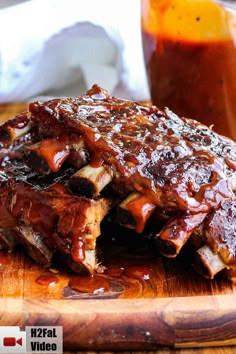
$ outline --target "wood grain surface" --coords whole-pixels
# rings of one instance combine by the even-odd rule
[[[62,325],[64,332],[64,349],[73,351],[64,354],[100,351],[127,351],[121,353],[143,353],[144,350],[161,354],[177,353],[181,354],[190,353],[236,353],[236,298],[235,287],[222,276],[218,276],[214,281],[207,280],[195,273],[191,266],[191,256],[183,254],[177,259],[165,259],[158,255],[147,254],[141,249],[132,250],[122,244],[117,247],[105,249],[102,255],[106,269],[103,277],[110,283],[110,290],[96,294],[90,293],[80,293],[72,290],[68,285],[69,281],[74,277],[68,270],[59,267],[57,272],[37,266],[21,249],[17,249],[11,254],[0,254],[0,325]],[[27,105],[23,103],[13,105],[0,105],[0,120],[4,121],[25,109]],[[58,280],[56,284],[48,286],[37,284],[37,278],[43,275],[56,276]],[[120,276],[107,272],[115,267],[122,268],[126,271]],[[147,278],[138,275],[143,270],[149,273]]]
[[[17,114],[22,112],[27,109],[28,105],[29,104],[22,102],[18,102],[20,103],[10,104],[0,104],[0,122],[3,122],[13,117]]]

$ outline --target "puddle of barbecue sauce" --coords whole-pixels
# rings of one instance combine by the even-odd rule
[[[156,296],[156,290],[155,277],[152,266],[156,255],[149,243],[145,241],[138,235],[130,230],[126,230],[121,227],[116,227],[117,231],[116,238],[98,238],[98,263],[102,264],[102,273],[96,273],[92,275],[82,276],[72,272],[68,268],[63,262],[59,262],[54,268],[59,269],[58,278],[60,275],[66,276],[68,285],[62,289],[62,294],[63,298],[72,299],[98,299],[129,298],[140,297],[146,292],[154,297]],[[35,280],[38,285],[44,285],[48,286],[56,284],[56,278],[54,274],[45,275],[43,274]]]
[[[111,287],[108,279],[107,278],[100,275],[95,275],[83,277],[81,276],[77,276],[70,279],[68,284],[71,289],[79,292],[82,293],[94,294],[95,295],[101,293],[103,293],[109,291]]]
[[[153,254],[145,247],[131,249],[126,246],[114,245],[111,244],[104,246],[104,253],[101,257],[103,266],[104,266],[103,273],[86,276],[80,276],[74,275],[69,278],[68,285],[61,291],[64,298],[76,299],[81,298],[99,299],[118,298],[131,298],[139,296],[145,292],[145,289],[151,289],[154,277],[152,268]],[[156,294],[155,290],[152,295]]]
[[[133,265],[125,267],[118,266],[112,265],[114,266],[108,266],[102,274],[96,274],[88,276],[74,276],[69,279],[68,286],[63,289],[63,297],[73,299],[80,298],[105,298],[132,297],[143,292],[144,282],[150,282],[152,275],[152,269],[145,266],[137,265]]]
[[[39,285],[48,286],[52,286],[57,284],[59,280],[56,276],[50,275],[41,275],[34,281]]]

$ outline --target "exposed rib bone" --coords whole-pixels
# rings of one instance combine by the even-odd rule
[[[83,219],[83,228],[80,223],[76,224],[76,219],[74,224],[75,226],[74,231],[73,229],[75,239],[78,236],[78,230],[83,239],[84,245],[85,250],[91,250],[95,249],[96,243],[96,239],[101,233],[100,226],[101,222],[108,212],[111,205],[111,201],[107,199],[102,198],[102,199],[94,201],[84,212]],[[79,221],[81,220],[81,215],[78,215]],[[76,255],[73,259],[76,260]]]
[[[218,253],[225,264],[229,267],[233,267],[236,263],[236,245],[235,241],[236,227],[236,199],[227,199],[223,201],[218,209],[213,211],[208,217],[208,219],[204,227],[204,232],[206,243],[210,246],[214,253]]]
[[[191,244],[196,250],[202,247],[206,242],[206,238],[204,228],[204,224],[202,224],[191,234],[190,241]]]
[[[72,242],[70,250],[70,255],[68,258],[68,262],[74,271],[85,273],[92,273],[96,267],[96,259],[95,250],[97,237],[101,234],[100,224],[104,217],[107,213],[111,205],[111,201],[102,198],[98,200],[91,200],[87,205],[85,203],[79,207],[74,210],[65,211],[60,217],[58,225],[58,233],[64,237],[71,236],[71,240]],[[62,251],[66,248],[63,246]]]
[[[132,229],[136,229],[137,233],[141,233],[144,229],[147,221],[155,209],[156,206],[145,196],[137,192],[132,192],[117,208],[117,219],[120,224]]]
[[[198,213],[200,214],[189,215],[174,219],[170,220],[164,227],[160,233],[156,235],[156,242],[157,246],[161,253],[167,257],[176,257],[185,243],[186,243],[190,236],[198,226],[202,223],[205,218],[207,214],[205,213]]]
[[[81,137],[78,141],[72,142],[66,137],[62,137],[58,138],[48,138],[26,148],[25,150],[25,154],[28,165],[35,171],[41,173],[46,174],[52,171],[56,173],[67,158],[70,165],[75,167],[80,168],[88,162],[89,153],[85,147],[83,139]]]
[[[93,274],[97,267],[96,262],[96,253],[95,249],[93,250],[85,250],[85,257],[84,261],[80,262],[77,262],[73,261],[72,257],[70,255],[67,259],[67,263],[70,269],[74,271],[76,273],[82,275]]]
[[[21,114],[10,120],[9,120],[0,126],[0,140],[4,142],[5,143],[10,144],[15,140],[26,134],[30,131],[32,125],[30,119],[31,114],[28,112]]]
[[[211,279],[213,279],[215,275],[225,268],[226,268],[226,265],[221,259],[217,253],[213,253],[209,246],[205,245],[199,249],[196,253],[196,256],[193,265],[197,272],[198,272],[205,277]]]
[[[30,124],[25,127],[26,128],[20,129],[9,127],[8,127],[4,130],[1,131],[1,139],[5,140],[10,143],[11,143],[15,140],[26,134],[30,131]]]
[[[37,143],[31,146],[26,148],[25,152],[27,159],[28,164],[32,167],[32,169],[42,173],[47,173],[51,171],[56,172],[58,171],[63,163],[69,155],[70,151],[67,138],[48,138]]]
[[[106,166],[94,167],[88,164],[80,169],[75,174],[71,176],[68,186],[69,188],[74,194],[87,196],[88,197],[93,197],[99,195],[103,188],[111,182],[113,177],[113,174],[110,168]]]
[[[26,248],[28,255],[32,258],[38,263],[44,266],[50,266],[52,257],[52,252],[46,245],[43,240],[43,239],[42,235],[38,232],[37,232],[30,226],[21,225],[21,226],[16,227],[17,235],[17,237],[20,243]]]

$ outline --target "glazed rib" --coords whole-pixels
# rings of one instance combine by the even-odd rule
[[[68,259],[69,264],[76,263],[79,270],[84,273],[87,272],[92,273],[96,267],[96,257],[95,253],[96,239],[100,234],[100,223],[109,210],[110,205],[110,201],[103,198],[96,200],[74,196],[68,193],[63,184],[57,184],[45,190],[35,190],[31,187],[22,183],[16,186],[8,205],[8,209],[17,221],[17,225],[13,229],[17,231],[17,239],[26,248],[29,255],[39,263],[49,267],[53,252],[58,251]]]
[[[50,171],[57,172],[61,167],[63,163],[68,157],[70,152],[69,148],[68,139],[66,138],[60,137],[58,138],[48,138],[28,147],[25,151],[27,157],[27,161],[30,166],[36,171],[40,173],[49,173]]]
[[[164,256],[169,257],[176,257],[179,253],[183,246],[188,240],[191,235],[199,226],[204,220],[207,214],[205,213],[200,213],[196,214],[190,215],[175,218],[168,221],[159,234],[156,235],[155,242],[157,247]]]
[[[143,231],[148,220],[154,211],[156,207],[154,203],[153,203],[146,197],[137,192],[133,192],[123,201],[121,202],[117,208],[117,219],[119,223],[129,228],[134,229],[139,233],[143,232]]]
[[[207,244],[212,249],[214,253],[218,253],[221,258],[225,264],[229,267],[235,267],[236,263],[236,244],[235,240],[236,230],[236,199],[232,200],[228,199],[221,203],[218,209],[214,211],[210,214],[206,223],[204,226],[204,232]]]
[[[213,279],[215,275],[224,269],[228,270],[227,274],[231,275],[236,266],[235,260],[236,252],[235,242],[236,226],[236,199],[231,200],[226,200],[220,205],[218,209],[212,212],[208,217],[201,230],[204,236],[204,240],[206,244],[197,250],[194,265],[195,269],[197,270],[206,277]],[[231,268],[231,273],[229,271]]]
[[[22,136],[26,135],[30,130],[32,126],[31,127],[31,122],[30,117],[31,119],[31,114],[28,112],[23,112],[25,113],[20,114],[4,123],[0,126],[0,141],[5,145],[9,145],[14,142],[13,141],[18,139]]]
[[[235,218],[229,215],[230,204],[234,211],[236,180],[236,143],[217,134],[207,127],[196,121],[177,116],[168,109],[161,111],[156,107],[112,97],[104,90],[95,85],[84,96],[74,98],[56,99],[45,102],[34,102],[29,105],[29,112],[20,115],[0,127],[0,136],[5,137],[0,151],[1,163],[0,187],[2,207],[7,210],[10,230],[28,225],[37,233],[42,235],[42,241],[52,253],[56,250],[64,255],[72,268],[77,271],[93,272],[96,267],[96,240],[100,232],[100,223],[106,216],[111,207],[116,208],[114,221],[143,234],[150,218],[159,218],[164,225],[161,231],[152,228],[152,233],[159,250],[164,255],[170,257],[176,256],[198,228],[204,234],[205,252],[198,251],[204,264],[206,252],[218,255],[220,260],[229,267],[234,267],[236,263],[234,237],[226,233],[226,229],[215,232],[214,224],[235,225]],[[10,136],[11,128],[18,129],[20,125],[26,127],[27,134]],[[217,272],[209,261],[209,278],[213,277]],[[11,200],[5,200],[6,190],[12,194]],[[3,222],[0,217],[0,227],[6,228]],[[30,134],[30,140],[20,140]],[[44,220],[43,215],[51,215]],[[225,233],[224,241],[221,234]],[[222,248],[222,241],[226,246]]]

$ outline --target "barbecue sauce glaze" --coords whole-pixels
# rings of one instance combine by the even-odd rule
[[[104,90],[95,85],[80,101],[78,105],[70,106],[70,110],[75,110],[66,121],[70,129],[77,131],[81,134],[90,153],[92,161],[102,161],[115,169],[115,177],[113,181],[113,187],[119,189],[121,185],[133,186],[134,190],[139,191],[158,206],[168,208],[175,208],[192,213],[203,212],[208,210],[219,202],[221,198],[231,197],[232,195],[227,183],[222,176],[227,172],[219,162],[223,160],[226,165],[229,163],[222,154],[222,150],[228,151],[227,159],[235,160],[235,153],[232,143],[226,139],[219,139],[215,133],[197,122],[179,117],[167,109],[163,112],[154,107],[142,106],[136,103],[118,99],[106,95]],[[63,104],[62,116],[66,113],[66,103]],[[102,98],[97,100],[98,94],[103,94]]]
[[[219,204],[221,200],[232,197],[232,191],[225,177],[235,167],[232,162],[236,160],[234,142],[220,137],[213,131],[198,122],[179,117],[168,109],[161,111],[154,106],[147,106],[109,96],[106,91],[95,85],[84,96],[72,99],[54,100],[44,103],[36,102],[29,105],[33,123],[39,124],[43,136],[54,136],[56,130],[59,136],[65,133],[81,136],[89,153],[91,166],[98,167],[104,163],[113,169],[114,173],[112,188],[119,194],[128,194],[132,189],[141,193],[155,205],[166,210],[178,210],[184,213],[195,213],[208,212]],[[84,245],[75,233],[72,238],[71,250],[74,261],[79,262],[83,261],[84,253]],[[138,223],[137,231],[141,231],[143,226]],[[121,189],[127,187],[127,191]]]
[[[84,139],[84,144],[89,153],[90,160],[93,165],[99,166],[103,163],[113,169],[114,178],[111,184],[112,190],[122,197],[135,190],[147,197],[155,205],[168,211],[193,214],[203,212],[208,212],[219,205],[222,200],[232,197],[232,190],[226,178],[236,169],[236,156],[235,142],[219,136],[196,121],[180,118],[168,109],[161,111],[153,106],[147,106],[109,96],[107,92],[96,85],[84,95],[77,98],[52,100],[44,103],[34,102],[29,107],[33,129],[39,141],[54,138],[59,142],[61,138],[68,134],[67,140],[71,141],[72,136]],[[67,188],[59,183],[47,188],[40,188],[29,184],[26,176],[21,177],[17,174],[15,178],[16,185],[11,192],[16,193],[8,207],[9,212],[17,219],[26,220],[35,227],[37,231],[46,236],[44,240],[57,249],[72,257],[75,262],[83,262],[87,245],[80,238],[84,231],[79,229],[80,220],[83,216],[83,210],[87,210],[95,200],[73,195]],[[48,155],[53,161],[53,152],[59,151],[47,144]],[[67,158],[62,165],[68,162],[70,154],[70,147],[66,147]],[[27,174],[27,166],[23,170]]]

